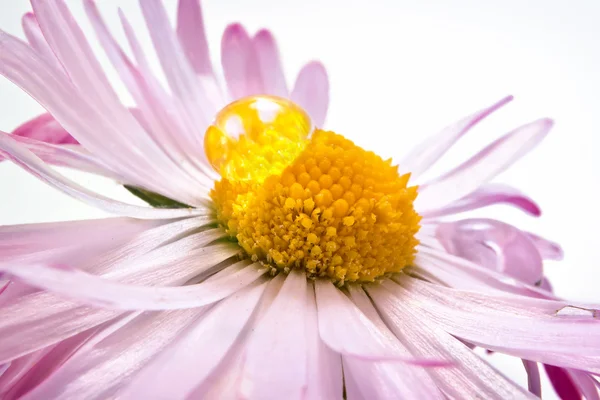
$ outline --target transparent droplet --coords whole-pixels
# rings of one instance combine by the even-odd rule
[[[270,96],[251,96],[236,101],[228,105],[218,113],[213,123],[207,130],[205,137],[205,153],[212,167],[225,178],[233,180],[263,179],[270,174],[276,173],[287,161],[291,161],[303,147],[313,129],[310,117],[301,107],[286,99]]]

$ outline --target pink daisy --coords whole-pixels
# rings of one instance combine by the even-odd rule
[[[91,0],[83,1],[97,37],[135,102],[135,108],[125,108],[108,81],[81,30],[62,1],[32,0],[33,12],[22,19],[29,44],[0,31],[0,73],[35,98],[48,112],[8,134],[0,132],[0,154],[59,190],[117,216],[98,220],[0,227],[0,397],[4,399],[213,399],[340,399],[533,398],[540,393],[538,362],[545,366],[560,397],[598,399],[600,364],[600,322],[596,306],[565,301],[554,296],[544,282],[543,259],[559,259],[560,247],[536,235],[494,219],[458,219],[457,214],[504,202],[537,217],[539,207],[517,189],[490,182],[538,144],[552,128],[552,120],[540,119],[514,129],[455,168],[428,182],[419,179],[453,144],[487,116],[512,100],[510,96],[445,128],[416,148],[398,167],[337,134],[321,130],[328,106],[328,81],[324,68],[317,62],[306,64],[289,91],[274,40],[267,30],[250,37],[240,24],[229,25],[222,37],[222,66],[227,88],[220,87],[211,63],[198,0],[180,0],[175,31],[159,0],[139,1],[169,87],[154,77],[126,16],[119,14],[134,58],[129,58],[112,37]],[[51,167],[68,167],[112,178],[149,204],[144,206],[117,201],[77,184]],[[512,382],[473,351],[474,346],[522,358],[529,377],[529,391]]]

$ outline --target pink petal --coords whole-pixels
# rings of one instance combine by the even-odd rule
[[[11,138],[22,144],[29,150],[46,163],[58,166],[66,167],[106,177],[122,183],[127,183],[127,180],[118,174],[112,171],[105,166],[96,158],[85,151],[81,146],[73,145],[56,145],[43,142],[25,137],[20,137],[13,134]]]
[[[49,293],[39,292],[25,296],[12,304],[4,305],[0,308],[0,336],[2,340],[0,347],[0,363],[6,362],[51,345],[115,318],[123,313],[119,310],[106,310],[84,306],[68,301],[64,301]],[[23,340],[24,336],[28,340]]]
[[[409,349],[414,354],[419,357],[429,357],[456,360],[454,367],[427,369],[428,373],[434,378],[438,387],[450,398],[479,398],[503,400],[508,399],[535,398],[533,396],[505,377],[458,340],[445,332],[433,322],[427,319],[420,310],[407,303],[403,299],[399,299],[383,287],[378,285],[370,285],[365,288],[380,314],[387,324]]]
[[[401,363],[365,361],[351,357],[344,357],[344,371],[350,374],[354,379],[355,385],[365,398],[388,398],[443,399],[444,397],[440,392],[429,374],[425,370]],[[381,330],[393,337],[394,335],[387,327],[374,307],[371,301],[362,288],[351,285],[348,289],[352,300],[363,313]],[[404,346],[400,345],[407,357],[412,355]]]
[[[420,186],[419,194],[414,206],[422,213],[441,208],[471,193],[509,167],[531,150],[545,137],[553,126],[553,122],[548,119],[541,119],[518,128],[502,137],[486,147],[470,159],[454,169],[434,180]]]
[[[388,332],[380,329],[372,322],[340,291],[330,281],[316,280],[315,287],[320,336],[324,343],[333,350],[344,355],[366,360],[395,360],[421,366],[447,366],[449,361],[407,357],[405,352],[395,337]]]
[[[186,398],[198,384],[204,381],[220,363],[242,332],[263,294],[266,284],[262,284],[244,289],[217,304],[195,323],[165,351],[146,365],[142,371],[130,382],[124,392],[120,393],[120,397],[126,399],[152,398],[159,399]],[[163,383],[170,382],[169,386]],[[158,375],[161,379],[157,380]]]
[[[82,88],[81,93],[63,73],[47,66],[46,62],[28,46],[16,38],[0,31],[0,73],[19,86],[47,109],[66,130],[111,169],[117,171],[129,181],[156,192],[164,192],[165,188],[175,189],[180,182],[168,173],[173,166],[153,143],[148,143],[147,135],[128,110],[119,103],[114,103],[107,98],[95,98],[89,94],[102,82],[86,76],[81,76],[82,81],[89,80],[95,82],[91,86]],[[85,54],[69,48],[67,57],[76,58],[68,61],[78,65],[78,72],[84,74],[89,70],[80,71],[79,67],[87,62],[75,56]],[[54,19],[56,2],[41,2],[54,10],[46,18]],[[63,33],[61,25],[53,21],[50,28]],[[121,133],[128,132],[127,136]],[[161,185],[156,184],[161,180]]]
[[[304,399],[339,399],[343,397],[343,390],[342,363],[341,356],[333,351],[323,343],[319,335],[317,307],[315,298],[314,285],[309,285],[307,289],[307,304],[306,333],[308,348],[307,356],[308,360],[307,380],[308,386]]]
[[[258,55],[254,48],[253,42],[242,25],[238,24],[230,24],[226,29],[222,36],[221,49],[221,61],[224,74],[228,89],[233,99],[241,98],[247,96],[265,93],[262,73]]]
[[[329,101],[329,83],[327,73],[325,67],[320,62],[314,61],[305,65],[300,71],[296,79],[291,95],[291,100],[295,102],[307,111],[311,118],[314,125],[319,128],[323,127],[328,109]]]
[[[25,137],[53,144],[78,144],[77,140],[72,137],[50,114],[46,113],[39,116],[23,124],[13,131],[13,135]]]
[[[430,168],[434,164],[465,134],[472,128],[488,116],[513,100],[513,96],[507,96],[496,103],[473,114],[445,128],[437,134],[428,138],[411,151],[399,164],[402,171],[410,172],[413,179],[415,179]]]
[[[531,199],[510,186],[501,184],[488,184],[482,186],[478,189],[470,194],[440,209],[429,211],[421,214],[424,219],[430,219],[459,213],[501,203],[505,203],[516,207],[533,216],[541,216],[541,211],[538,205]]]
[[[138,218],[152,219],[173,218],[205,214],[209,211],[205,209],[201,208],[160,209],[133,205],[114,200],[96,193],[68,179],[56,171],[50,168],[24,146],[13,139],[7,134],[0,131],[0,152],[4,152],[7,157],[16,164],[38,178],[70,196],[111,213],[125,215]]]
[[[297,271],[293,271],[288,274],[280,291],[258,325],[253,331],[246,345],[245,360],[240,387],[241,397],[250,398],[279,398],[300,399],[307,388],[307,342],[306,337],[307,281],[305,274]]]
[[[566,400],[570,400],[581,399],[581,394],[577,387],[571,378],[566,369],[549,365],[544,365],[548,377],[554,389],[561,399]]]
[[[540,374],[539,370],[538,363],[531,361],[523,359],[522,361],[524,365],[527,374],[528,380],[528,390],[533,394],[541,398],[541,385]]]
[[[166,94],[159,90],[159,84],[148,70],[141,71],[136,68],[122,50],[117,42],[110,33],[99,12],[94,0],[86,0],[84,6],[101,44],[113,65],[134,99],[138,108],[134,114],[142,126],[146,129],[158,146],[164,149],[171,161],[180,167],[179,176],[187,179],[187,186],[192,188],[199,187],[204,187],[203,191],[194,196],[199,197],[205,196],[212,186],[213,180],[208,178],[200,169],[194,168],[199,161],[195,154],[191,151],[196,140],[189,141],[179,120],[167,111],[177,108],[181,110],[182,106],[170,104],[170,100]],[[133,36],[131,39],[137,52],[142,50],[137,48],[137,40]],[[125,19],[125,27],[130,28]],[[139,57],[144,58],[143,53]]]
[[[535,361],[547,362],[539,359],[538,354],[545,352],[556,352],[571,356],[574,362],[580,355],[600,356],[600,343],[597,339],[600,332],[600,321],[591,316],[575,319],[561,316],[559,311],[572,306],[565,302],[510,295],[481,294],[476,292],[458,290],[431,284],[413,278],[403,277],[400,287],[387,281],[382,284],[393,289],[395,293],[406,304],[419,310],[441,328],[454,335],[481,347],[495,351],[499,351]]]
[[[196,72],[203,75],[212,75],[213,71],[210,59],[208,46],[200,2],[200,0],[179,0],[177,16],[177,34],[182,47],[186,54],[188,60]]]
[[[259,64],[263,81],[265,94],[273,95],[285,98],[289,97],[289,93],[279,53],[275,39],[270,31],[263,29],[258,32],[252,40]]]
[[[471,261],[484,267],[498,271],[521,281],[533,285],[543,277],[543,263],[536,247],[526,234],[514,227],[499,221],[488,219],[466,219],[453,222],[440,224],[437,230],[437,237],[448,252]]]
[[[24,33],[31,47],[36,51],[54,68],[62,71],[63,67],[56,57],[56,56],[48,44],[42,32],[35,16],[33,13],[29,12],[22,17],[22,25]]]
[[[581,371],[575,370],[568,370],[568,373],[575,384],[586,400],[600,400],[600,383],[590,374]]]
[[[200,133],[197,137],[197,149],[201,151],[203,143],[202,139],[205,130],[212,121],[217,110],[218,100],[209,98],[208,93],[202,86],[202,81],[197,78],[177,37],[175,31],[171,28],[166,11],[161,1],[155,0],[141,0],[140,6],[157,54],[166,78],[175,96],[181,100],[181,104],[189,118],[195,122]]]
[[[27,395],[26,399],[76,398],[95,399],[113,398],[147,362],[160,353],[203,314],[203,309],[197,310],[183,310],[155,313],[142,313],[117,329],[111,329],[98,335],[81,349],[59,369]]]
[[[563,251],[559,244],[553,242],[532,233],[527,233],[528,237],[532,240],[539,252],[543,259],[548,260],[555,260],[559,261],[563,259],[564,255]]]

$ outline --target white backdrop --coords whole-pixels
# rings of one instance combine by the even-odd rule
[[[315,0],[293,1],[269,0],[208,0],[202,3],[215,66],[219,66],[220,35],[228,22],[242,21],[252,33],[262,27],[272,29],[277,37],[290,85],[302,64],[314,58],[322,60],[329,71],[331,86],[331,104],[326,126],[385,156],[399,157],[428,134],[511,93],[517,99],[473,131],[435,168],[438,172],[473,154],[483,145],[520,124],[542,117],[553,117],[557,125],[542,145],[497,179],[519,187],[540,203],[544,216],[535,220],[515,210],[500,206],[477,213],[502,219],[562,243],[566,254],[564,262],[547,264],[546,271],[559,295],[581,300],[599,301],[600,268],[595,251],[599,223],[600,181],[600,105],[600,2],[594,0],[566,2],[561,0],[497,1],[458,0],[448,1],[371,0],[367,2],[343,0]],[[52,190],[9,163],[1,163],[0,224],[47,221],[101,216],[105,215]],[[44,110],[8,81],[0,77],[0,130],[9,131]],[[98,5],[117,38],[125,43],[117,18],[117,6],[123,9],[136,28],[146,30],[137,3],[131,0],[101,0]],[[0,28],[23,38],[19,18],[31,8],[26,0],[0,0]],[[490,358],[513,379],[525,383],[521,363],[495,354]],[[70,175],[123,199],[129,196],[116,185],[81,174]],[[94,37],[79,0],[67,2],[89,37]],[[177,2],[165,0],[173,17]],[[544,381],[546,399],[555,395]],[[107,59],[95,43],[98,56],[108,66]],[[143,42],[150,51],[150,39],[144,33]],[[116,74],[109,69],[109,77],[118,85]]]

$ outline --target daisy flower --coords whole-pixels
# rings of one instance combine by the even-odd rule
[[[128,19],[119,14],[133,57],[128,56],[114,39],[91,0],[83,1],[99,42],[136,104],[127,109],[111,86],[84,35],[62,0],[32,0],[33,12],[22,19],[27,42],[0,32],[0,73],[29,94],[49,111],[10,134],[0,133],[1,155],[62,192],[115,215],[105,219],[0,227],[0,396],[4,399],[281,399],[389,399],[518,399],[539,396],[539,362],[568,377],[573,393],[597,400],[600,369],[600,321],[594,305],[563,301],[542,286],[544,258],[559,258],[561,249],[548,240],[493,219],[458,219],[453,215],[502,202],[539,216],[537,204],[516,189],[490,182],[535,146],[551,131],[552,120],[539,119],[512,130],[455,168],[428,182],[419,179],[452,145],[486,117],[512,100],[510,96],[465,118],[426,140],[396,166],[339,134],[321,129],[328,107],[328,80],[322,64],[312,62],[304,67],[289,91],[272,34],[264,30],[251,37],[239,23],[228,27],[222,37],[223,88],[210,61],[198,0],[179,0],[176,29],[172,29],[160,0],[139,1],[167,84],[155,77]],[[114,200],[68,179],[52,166],[68,167],[114,179],[146,202],[146,206]],[[512,382],[472,350],[474,346],[522,358],[529,374],[529,391]]]

